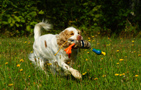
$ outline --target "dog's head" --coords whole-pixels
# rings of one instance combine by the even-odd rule
[[[81,35],[81,31],[77,29],[76,29],[73,27],[68,27],[70,28],[66,28],[63,32],[66,36],[67,39],[78,40],[83,40],[83,37]]]
[[[67,28],[63,31],[57,36],[58,40],[57,38],[57,44],[60,45],[61,45],[70,39],[73,40],[83,40],[83,37],[81,35],[81,31],[73,27],[68,27],[70,28]],[[67,43],[63,46],[69,46],[69,43]]]

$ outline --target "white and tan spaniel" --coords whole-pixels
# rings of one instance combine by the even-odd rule
[[[35,42],[34,40],[33,48],[34,52],[29,55],[29,59],[35,64],[40,67],[42,67],[40,68],[46,72],[45,67],[48,61],[48,63],[50,66],[51,71],[55,74],[59,74],[64,75],[72,74],[75,78],[80,79],[82,78],[82,76],[79,72],[79,71],[73,68],[72,67],[72,63],[75,62],[78,50],[79,49],[72,49],[72,52],[70,57],[69,58],[67,53],[63,50],[66,48],[70,45],[70,42],[65,42],[69,40],[69,39],[74,40],[81,40],[84,38],[81,35],[81,31],[73,27],[69,27],[64,30],[58,34],[54,35],[53,34],[49,34],[43,35],[41,37],[41,29],[44,28],[45,30],[49,30],[51,27],[51,25],[47,23],[41,22],[37,24],[36,24],[34,28],[34,36]],[[68,62],[70,63],[67,63]]]

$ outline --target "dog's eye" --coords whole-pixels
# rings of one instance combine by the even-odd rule
[[[74,35],[74,33],[71,33],[71,35]]]
[[[78,34],[80,34],[79,31]]]

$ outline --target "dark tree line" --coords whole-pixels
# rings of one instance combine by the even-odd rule
[[[61,30],[69,26],[74,26],[78,27],[84,31],[85,34],[86,32],[90,35],[94,34],[96,32],[100,32],[104,34],[107,34],[112,35],[113,33],[118,35],[122,33],[127,34],[137,35],[141,30],[141,2],[138,0],[41,0],[1,0],[0,3],[0,10],[1,8],[0,17],[0,32],[3,33],[7,34],[10,36],[30,34],[33,33],[33,28],[35,24],[39,22],[43,19],[46,20],[46,19],[51,23],[53,24],[53,33],[57,33]]]

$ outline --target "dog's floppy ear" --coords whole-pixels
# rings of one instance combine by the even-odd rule
[[[57,44],[60,46],[64,44],[64,47],[66,47],[70,45],[69,43],[65,43],[71,36],[74,35],[73,31],[68,31],[68,30],[66,30],[62,32],[57,36]],[[64,43],[65,43],[65,44]]]

